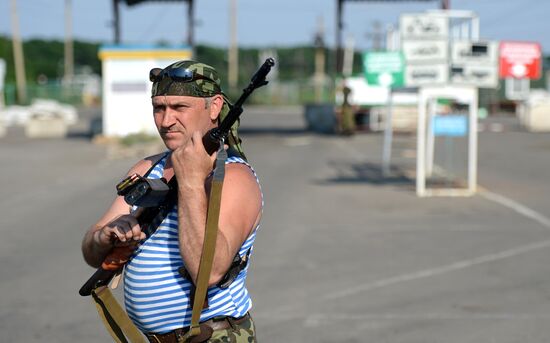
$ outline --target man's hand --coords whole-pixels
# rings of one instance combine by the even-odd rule
[[[146,238],[145,233],[141,231],[141,228],[135,216],[133,215],[123,215],[110,222],[100,229],[95,232],[93,237],[94,241],[98,246],[103,247],[122,246],[134,244]]]
[[[181,146],[172,152],[171,157],[171,161],[179,184],[184,184],[196,186],[199,185],[203,186],[206,179],[213,169],[216,156],[216,152],[211,156],[207,154],[207,153],[202,142],[202,137],[200,132],[196,131],[185,145]]]

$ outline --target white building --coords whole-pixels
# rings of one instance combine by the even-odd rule
[[[176,61],[180,60],[191,59],[192,53],[190,47],[161,48],[144,46],[105,46],[100,49],[99,56],[102,62],[103,78],[103,136],[123,136],[136,133],[155,134],[157,133],[152,116],[151,98],[151,88],[152,84],[149,80],[149,71],[153,68],[158,67],[163,68]]]

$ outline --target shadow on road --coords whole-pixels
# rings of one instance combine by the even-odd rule
[[[367,183],[375,185],[402,185],[413,186],[415,181],[406,175],[405,169],[393,165],[388,176],[383,175],[381,164],[371,162],[361,163],[353,163],[338,161],[329,161],[329,165],[335,169],[337,173],[337,176],[320,181],[319,184],[344,184]]]

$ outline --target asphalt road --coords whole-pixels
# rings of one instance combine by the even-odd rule
[[[260,342],[319,342],[460,343],[475,342],[522,343],[547,342],[550,335],[550,218],[550,134],[532,134],[519,130],[479,134],[479,195],[466,198],[416,198],[413,180],[401,173],[411,162],[405,163],[411,152],[395,151],[396,173],[387,179],[379,175],[383,136],[363,133],[349,138],[306,132],[301,112],[295,108],[250,108],[243,120],[244,147],[262,182],[266,205],[248,282],[254,303],[253,312]],[[134,162],[133,158],[110,159],[106,147],[94,144],[78,131],[66,139],[30,140],[23,137],[20,130],[10,129],[8,136],[0,139],[0,169],[1,187],[0,208],[0,263],[2,274],[0,281],[0,342],[110,342],[90,300],[77,295],[78,289],[93,271],[82,260],[79,243],[86,229],[100,216],[114,196],[114,185]]]

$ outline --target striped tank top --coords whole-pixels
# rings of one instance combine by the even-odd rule
[[[192,305],[190,294],[193,284],[179,275],[178,269],[184,265],[179,249],[178,238],[178,218],[176,205],[174,206],[152,236],[136,249],[131,259],[127,264],[124,273],[124,301],[128,315],[142,332],[165,333],[178,328],[189,326],[191,321]],[[240,317],[246,314],[252,306],[251,299],[245,285],[248,269],[248,265],[228,288],[222,289],[216,286],[209,287],[207,296],[209,307],[202,311],[200,320],[204,321],[217,316],[225,316]],[[252,249],[258,227],[256,227],[240,248],[238,253],[242,257]],[[162,177],[167,156],[164,156],[149,174],[149,178],[158,178]],[[230,156],[225,163],[242,163],[251,168],[258,182],[256,174],[248,163],[239,157]]]

